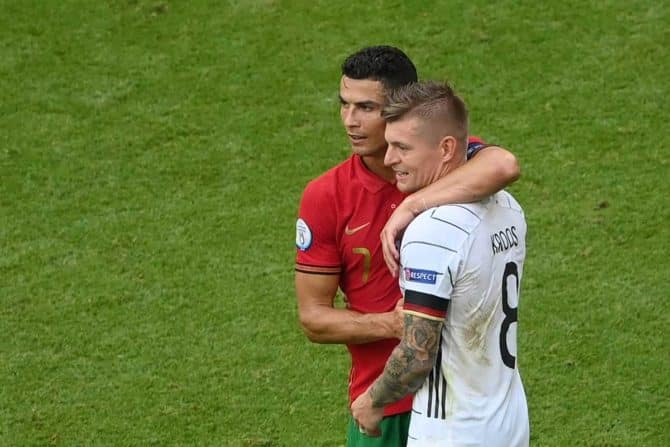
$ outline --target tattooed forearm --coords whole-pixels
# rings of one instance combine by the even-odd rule
[[[432,368],[439,347],[440,337],[443,321],[436,321],[419,317],[409,314],[405,314],[404,321],[404,334],[402,340],[392,353],[381,376],[377,379],[371,388],[370,393],[374,407],[381,407],[399,400],[406,395],[418,390]]]

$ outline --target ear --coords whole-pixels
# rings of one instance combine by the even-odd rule
[[[457,149],[457,142],[454,136],[447,136],[443,137],[441,141],[439,146],[442,153],[442,158],[441,156],[443,162],[448,162],[452,160],[455,156]]]

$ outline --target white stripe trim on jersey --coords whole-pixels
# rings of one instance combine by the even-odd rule
[[[468,207],[463,205],[453,204],[446,204],[448,205],[443,205],[440,207],[456,207],[461,208],[467,211],[471,214],[476,217],[481,221],[481,216],[476,213]]]
[[[447,224],[460,230],[470,236],[470,232],[459,226],[453,223],[439,218],[434,216],[435,211],[434,210],[430,217],[433,219],[443,223]]]
[[[450,268],[451,267],[447,267],[448,275],[449,275],[450,283],[453,289],[455,286],[452,275]]]
[[[443,249],[454,253],[458,253],[457,250],[452,249],[448,247],[440,245],[422,241],[411,241],[401,247],[401,251],[402,250],[406,247],[413,244],[418,244],[432,246],[434,247]]]

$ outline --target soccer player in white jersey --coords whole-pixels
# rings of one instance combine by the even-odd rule
[[[383,407],[415,391],[407,446],[450,446],[517,447],[529,445],[529,425],[527,403],[518,368],[516,334],[518,299],[525,255],[526,224],[521,206],[509,193],[501,191],[480,202],[440,206],[426,210],[415,219],[405,231],[400,248],[400,286],[404,295],[404,337],[391,355],[381,376],[352,405],[352,413],[361,430],[372,435],[379,434],[378,424],[382,417]],[[397,188],[409,194],[436,181],[465,162],[468,131],[468,117],[465,105],[448,85],[429,81],[407,85],[391,93],[383,113],[387,123],[385,134],[388,145],[385,161],[396,173]]]

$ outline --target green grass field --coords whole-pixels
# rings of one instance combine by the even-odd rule
[[[293,287],[294,221],[300,194],[307,181],[346,157],[349,152],[338,117],[337,89],[341,59],[362,46],[384,42],[402,47],[415,61],[423,78],[451,79],[470,106],[474,133],[515,151],[522,164],[523,178],[510,189],[525,207],[530,232],[520,314],[519,358],[530,405],[532,446],[670,446],[670,344],[669,263],[670,137],[664,126],[668,123],[670,3],[612,0],[551,2],[512,1],[372,2],[280,1],[0,0],[0,446],[344,446],[348,357],[344,347],[311,345],[299,329]]]

